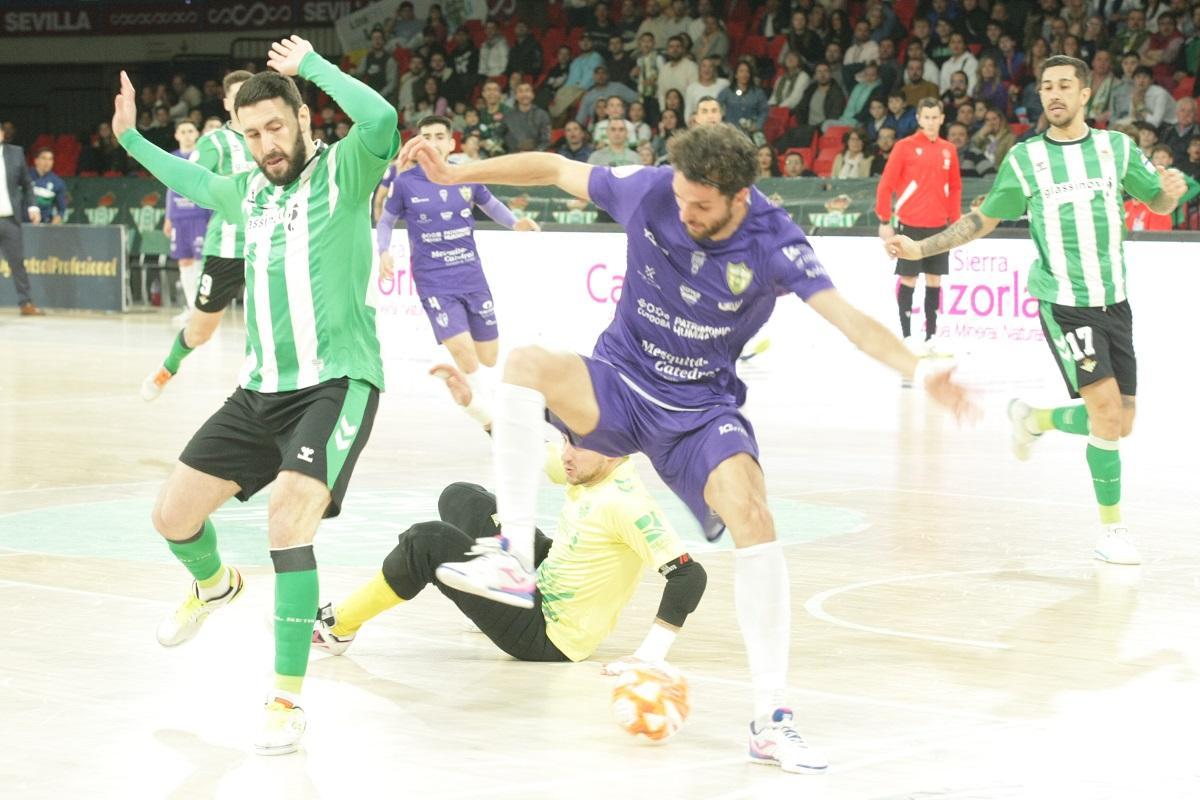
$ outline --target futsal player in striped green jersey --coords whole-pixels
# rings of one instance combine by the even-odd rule
[[[928,257],[991,233],[1001,219],[1018,219],[1028,212],[1038,257],[1030,271],[1028,290],[1039,302],[1042,327],[1072,397],[1084,403],[1054,408],[1033,408],[1016,399],[1009,404],[1015,455],[1026,460],[1034,442],[1046,431],[1055,430],[1087,437],[1086,457],[1099,507],[1102,530],[1093,554],[1109,563],[1136,564],[1141,560],[1120,513],[1121,473],[1119,439],[1131,433],[1135,410],[1136,364],[1132,338],[1132,317],[1126,294],[1123,192],[1147,203],[1155,213],[1170,214],[1187,187],[1180,173],[1152,167],[1130,137],[1122,133],[1089,128],[1084,113],[1090,96],[1088,68],[1083,61],[1058,55],[1043,62],[1039,93],[1050,127],[1046,132],[1011,148],[982,207],[940,233],[917,242],[900,235],[885,242],[890,255],[906,258]]]
[[[310,44],[296,36],[273,44],[266,71],[247,80],[235,98],[235,109],[256,169],[226,178],[159,150],[135,131],[135,90],[124,73],[112,125],[124,148],[165,184],[198,204],[245,222],[247,358],[239,387],[188,442],[153,511],[153,524],[194,579],[188,599],[159,625],[157,636],[163,646],[177,646],[193,637],[209,614],[233,600],[243,588],[240,574],[220,559],[211,515],[234,495],[243,501],[273,481],[268,510],[268,534],[275,575],[275,681],[266,703],[264,726],[254,742],[257,753],[272,755],[295,751],[306,724],[299,702],[318,606],[318,584],[313,542],[320,519],[338,515],[354,464],[368,438],[384,381],[374,310],[365,303],[372,266],[371,195],[399,145],[396,110],[374,92],[313,52]],[[347,136],[329,148],[312,141],[310,113],[290,76],[298,74],[320,86],[355,122]]]

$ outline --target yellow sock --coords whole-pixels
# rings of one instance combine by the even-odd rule
[[[1108,506],[1104,505],[1100,505],[1100,516],[1102,525],[1109,525],[1121,522],[1121,514],[1119,505],[1114,505]]]
[[[1052,416],[1053,409],[1033,409],[1033,419],[1036,430],[1031,432],[1045,432],[1053,429],[1054,427]]]
[[[396,595],[380,572],[335,607],[334,614],[336,623],[331,629],[335,636],[353,636],[363,624],[370,619],[402,602],[402,598]]]
[[[293,676],[283,675],[276,673],[274,680],[274,688],[276,699],[286,700],[293,706],[297,704],[302,688],[304,676]]]

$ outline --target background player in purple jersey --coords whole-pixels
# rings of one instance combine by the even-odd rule
[[[493,301],[474,239],[473,207],[478,206],[496,223],[517,231],[539,231],[536,221],[518,218],[483,185],[475,184],[448,188],[429,181],[421,165],[396,172],[376,231],[381,275],[390,279],[396,270],[389,248],[395,221],[405,219],[410,245],[412,277],[437,341],[445,346],[472,388],[474,398],[464,411],[484,425],[491,422],[490,391],[484,378],[485,369],[496,365],[498,354],[498,330]],[[443,166],[454,148],[450,119],[430,115],[419,124],[419,135]],[[445,379],[448,373],[436,366],[431,373]]]
[[[769,508],[753,428],[740,412],[747,390],[734,371],[738,354],[771,313],[778,294],[795,292],[864,352],[912,379],[919,361],[885,326],[851,306],[836,290],[801,229],[752,186],[757,173],[755,147],[749,138],[729,124],[697,127],[671,140],[671,167],[598,168],[551,154],[518,154],[460,166],[447,166],[430,143],[413,139],[404,147],[403,160],[419,163],[431,180],[444,184],[484,181],[512,185],[555,185],[604,209],[627,230],[629,267],[614,321],[601,335],[590,358],[533,347],[519,347],[509,355],[497,397],[493,433],[502,548],[479,548],[490,554],[438,568],[438,579],[449,586],[525,607],[538,601],[531,554],[542,421],[547,408],[565,426],[575,445],[612,455],[643,451],[670,488],[685,501],[713,539],[727,523],[735,544],[735,605],[753,679],[754,709],[749,748],[752,760],[796,772],[821,772],[828,763],[797,734],[785,702],[790,626],[790,594],[786,563]],[[969,395],[943,371],[921,381],[933,397],[960,416],[977,413]]]
[[[201,258],[207,225],[212,213],[168,188],[163,232],[171,239],[171,255],[178,263],[181,283],[186,299],[186,309],[173,321],[179,325],[185,325],[190,317],[195,302],[200,266],[197,262]],[[180,147],[171,154],[189,160],[195,151],[199,133],[193,121],[185,120],[178,123],[175,130],[175,138]]]

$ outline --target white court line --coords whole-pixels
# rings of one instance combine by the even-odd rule
[[[826,600],[843,593],[869,587],[939,578],[1017,572],[1048,572],[1081,568],[1086,565],[1069,564],[1056,566],[1035,566],[1020,568],[995,568],[895,576],[845,585],[824,591],[810,597],[805,604],[805,609],[811,616],[839,627],[885,636],[996,650],[1010,650],[1011,646],[999,642],[965,639],[928,634],[918,634],[887,628],[864,625],[842,619],[826,612],[823,607]]]
[[[164,601],[106,592],[78,589],[31,582],[0,579],[0,588],[5,586],[23,588],[30,588],[68,594],[116,599],[167,607],[171,604]]]
[[[107,484],[81,484],[11,489],[0,490],[0,495],[6,495],[39,492],[49,492],[71,490],[107,489],[121,487],[158,486],[162,484],[166,478],[160,480],[113,483]],[[42,510],[42,508],[55,508],[59,506],[49,506],[31,510]]]

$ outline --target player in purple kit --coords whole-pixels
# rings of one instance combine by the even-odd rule
[[[790,626],[790,594],[786,564],[768,506],[753,428],[740,412],[747,390],[734,371],[738,354],[771,313],[778,295],[793,291],[864,352],[912,379],[920,361],[885,327],[848,304],[837,291],[799,226],[751,185],[757,174],[755,146],[732,125],[699,126],[671,139],[671,167],[594,167],[551,154],[515,154],[468,165],[447,166],[428,142],[413,140],[405,146],[401,160],[419,162],[431,180],[445,184],[483,181],[511,185],[553,185],[602,207],[627,230],[629,267],[614,321],[601,335],[590,358],[533,347],[518,347],[508,356],[492,426],[501,535],[499,543],[481,541],[470,561],[440,566],[436,577],[451,587],[527,607],[538,600],[531,555],[542,422],[546,409],[566,428],[574,444],[610,455],[644,452],[667,484],[692,510],[710,538],[717,538],[727,523],[735,544],[735,605],[753,679],[754,716],[750,726],[750,759],[794,772],[821,772],[828,763],[797,734],[785,702]],[[975,413],[973,402],[947,371],[924,377],[922,383],[934,398],[961,416]]]
[[[485,186],[476,184],[447,188],[429,180],[420,164],[409,169],[399,168],[393,181],[376,231],[381,277],[390,278],[396,269],[389,249],[394,223],[402,217],[406,222],[410,246],[412,277],[437,341],[445,346],[472,389],[472,402],[464,408],[468,415],[485,425],[492,422],[488,399],[491,393],[484,380],[484,370],[495,366],[498,356],[498,333],[494,304],[474,239],[473,207],[478,206],[499,225],[518,231],[539,231],[537,223],[527,218],[518,220],[504,204],[492,196]],[[450,119],[440,116],[428,116],[420,122],[418,139],[426,142],[444,166],[454,146]],[[445,380],[450,372],[437,366],[430,373]]]
[[[168,189],[163,231],[171,240],[170,256],[178,262],[181,283],[186,299],[186,309],[175,320],[176,324],[184,325],[190,317],[195,302],[198,285],[200,266],[198,262],[201,258],[207,226],[212,212],[173,191]],[[186,159],[192,159],[200,133],[192,121],[184,119],[175,126],[175,138],[180,147],[171,154]]]

